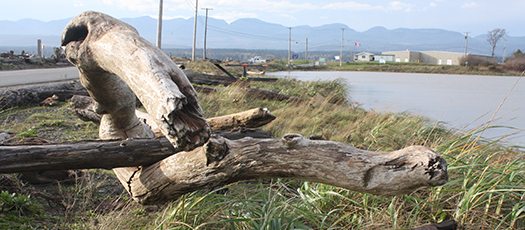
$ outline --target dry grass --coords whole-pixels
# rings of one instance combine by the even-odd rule
[[[419,190],[407,195],[384,197],[354,192],[332,186],[295,180],[269,179],[234,183],[212,191],[200,191],[184,195],[179,199],[157,207],[143,207],[130,201],[118,182],[106,171],[92,170],[71,185],[54,186],[53,198],[68,207],[54,213],[64,217],[54,218],[33,213],[18,215],[21,226],[36,219],[43,227],[71,229],[405,229],[429,222],[438,222],[448,218],[455,218],[465,229],[525,229],[525,157],[523,153],[492,143],[475,141],[477,136],[485,127],[462,134],[453,133],[440,125],[408,114],[379,113],[366,111],[340,99],[346,97],[342,86],[336,82],[324,83],[309,83],[285,80],[273,85],[251,85],[294,95],[304,99],[300,101],[276,101],[260,100],[244,93],[245,84],[231,86],[214,93],[200,96],[200,101],[208,117],[232,113],[259,106],[269,107],[278,118],[264,128],[278,137],[291,131],[307,135],[321,135],[327,139],[350,143],[360,148],[373,150],[388,151],[415,144],[430,146],[443,154],[449,164],[450,181],[445,186]],[[24,130],[34,126],[38,137],[46,133],[39,130],[44,127],[26,121],[32,116],[21,116],[15,119],[12,115],[31,109],[27,108],[0,113],[4,130],[22,123],[32,124],[16,130]],[[29,188],[42,191],[42,187],[20,184],[15,177],[14,182],[20,189],[12,191],[26,195]],[[48,123],[58,117],[41,115],[36,117],[42,123]],[[58,124],[69,129],[74,129],[64,120]],[[38,202],[45,204],[44,199],[32,196]],[[6,185],[0,184],[0,190],[10,189]],[[56,111],[67,111],[64,105]],[[42,113],[54,113],[50,110]]]

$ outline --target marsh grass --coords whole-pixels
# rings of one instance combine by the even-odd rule
[[[395,72],[418,73],[429,73],[452,74],[479,75],[511,76],[519,76],[521,72],[506,69],[503,65],[475,66],[467,66],[469,67],[453,65],[435,65],[419,63],[388,63],[384,64],[376,63],[363,63],[356,62],[352,63],[346,63],[341,66],[337,63],[330,63],[321,69],[326,70],[349,71],[362,71],[385,72]]]
[[[420,189],[409,194],[396,196],[378,196],[355,192],[328,185],[288,179],[262,179],[235,183],[209,191],[199,191],[187,194],[176,200],[157,207],[143,207],[128,200],[126,194],[105,192],[101,188],[122,190],[119,183],[109,177],[97,178],[96,174],[110,176],[103,170],[89,171],[91,178],[78,181],[73,185],[61,185],[58,194],[67,205],[74,204],[67,211],[69,217],[54,221],[62,221],[61,228],[87,229],[405,229],[431,222],[439,222],[451,218],[457,220],[462,227],[468,229],[525,229],[525,155],[515,149],[501,146],[497,141],[483,140],[476,138],[491,125],[462,133],[449,130],[440,124],[409,114],[379,113],[362,109],[345,100],[346,96],[344,88],[339,82],[300,82],[292,80],[281,80],[274,84],[252,83],[249,87],[258,87],[292,95],[302,99],[290,101],[271,101],[255,98],[245,93],[246,83],[225,87],[215,93],[200,95],[199,100],[208,117],[232,113],[260,106],[268,107],[278,118],[263,128],[278,137],[291,132],[300,133],[306,136],[315,135],[331,140],[350,143],[360,148],[378,151],[389,151],[412,145],[423,145],[431,147],[442,154],[449,164],[449,182],[442,187]],[[71,119],[63,119],[57,123],[57,116],[45,116],[52,111],[41,111],[41,115],[24,115],[40,109],[23,108],[0,113],[0,117],[5,123],[0,129],[12,128],[15,132],[36,128],[39,136],[47,133],[39,130],[49,127],[63,127],[74,129],[76,125],[68,125]],[[21,116],[16,118],[9,115],[20,111]],[[63,104],[57,111],[68,111]],[[95,130],[95,126],[84,127]],[[34,121],[24,122],[31,117]],[[18,127],[20,122],[27,125]]]

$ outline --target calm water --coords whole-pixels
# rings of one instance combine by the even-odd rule
[[[496,128],[486,131],[482,136],[491,138],[512,134],[504,140],[513,145],[525,146],[525,80],[517,77],[477,76],[428,74],[398,73],[366,72],[310,72],[294,71],[292,72],[283,72],[271,73],[272,76],[289,77],[307,81],[344,79],[349,88],[350,99],[360,104],[365,108],[378,111],[407,112],[425,116],[437,121],[445,122],[449,127],[461,130],[466,130],[481,126],[495,117],[491,125],[507,126],[503,128]]]

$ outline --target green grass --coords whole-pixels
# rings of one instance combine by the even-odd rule
[[[98,136],[97,126],[93,123],[85,122],[76,117],[67,103],[63,103],[56,107],[28,107],[9,109],[0,111],[0,130],[16,133],[19,140],[22,141],[26,138],[33,138],[37,137],[50,142],[79,141],[85,139],[96,139]]]
[[[321,70],[325,71],[329,70],[340,71],[359,71],[382,72],[395,72],[418,73],[455,74],[476,75],[516,76],[520,76],[520,72],[505,69],[503,65],[477,66],[471,66],[467,67],[463,66],[447,65],[436,65],[416,63],[387,63],[383,64],[372,62],[367,63],[365,62],[358,62],[344,63],[340,67],[338,62],[328,62],[327,65],[313,68],[311,67],[301,68],[299,67],[293,68],[297,70]],[[288,68],[283,61],[275,61],[270,64],[270,69],[277,71],[281,71],[288,70]]]
[[[235,183],[210,191],[199,191],[187,194],[179,199],[157,207],[144,207],[132,202],[112,175],[104,170],[90,170],[72,185],[60,185],[54,193],[65,206],[65,211],[56,211],[61,218],[57,219],[49,218],[43,226],[72,229],[406,229],[430,222],[438,222],[450,218],[457,220],[462,227],[468,229],[525,229],[525,155],[515,149],[503,147],[496,142],[477,140],[483,128],[462,133],[453,132],[434,122],[408,114],[381,113],[366,111],[345,100],[345,87],[337,82],[302,82],[291,80],[281,80],[276,83],[251,83],[251,87],[265,88],[302,98],[300,101],[270,101],[252,97],[243,90],[247,83],[226,87],[216,93],[199,95],[199,100],[207,117],[228,114],[260,106],[268,107],[278,118],[263,128],[278,137],[291,132],[308,135],[320,135],[328,139],[352,144],[360,148],[378,151],[391,151],[411,145],[423,145],[431,147],[443,155],[449,164],[449,182],[441,187],[421,189],[406,195],[392,196],[378,196],[355,192],[328,185],[288,179],[263,179]],[[0,129],[20,133],[34,128],[38,137],[59,136],[61,141],[81,139],[82,134],[89,139],[96,136],[96,127],[77,120],[67,108],[67,103],[55,108],[20,108],[0,112]],[[50,134],[50,129],[66,133],[77,132],[77,136]],[[40,196],[32,196],[35,201],[45,204]],[[30,213],[19,216],[26,218],[38,217]],[[0,182],[0,190],[9,189]],[[19,185],[23,188],[36,188],[29,185]],[[19,189],[20,194],[32,189]]]

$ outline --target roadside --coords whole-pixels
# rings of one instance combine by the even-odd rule
[[[36,63],[16,62],[0,62],[0,72],[3,71],[15,70],[36,69],[59,68],[64,67],[71,67],[72,65],[68,62],[55,62],[48,61],[44,62]]]
[[[0,71],[0,87],[10,87],[20,85],[29,84],[33,84],[51,82],[78,79],[78,70],[74,67],[65,67],[63,68],[58,68],[36,69],[15,70],[7,71]]]

